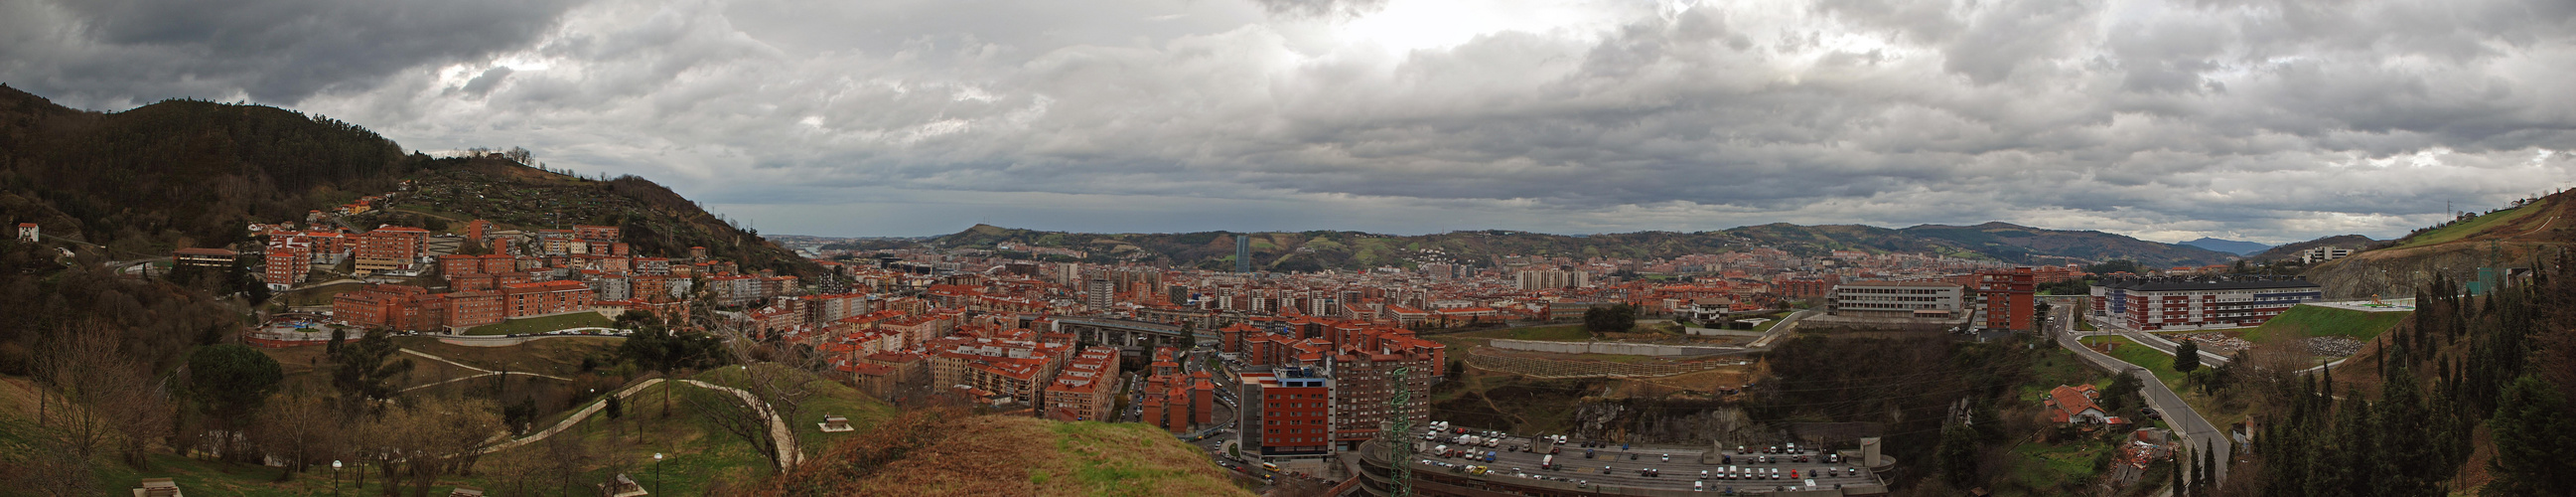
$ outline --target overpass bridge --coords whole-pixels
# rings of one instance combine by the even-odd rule
[[[1056,317],[1055,322],[1056,331],[1073,333],[1079,341],[1126,347],[1176,346],[1185,348],[1199,339],[1215,339],[1213,335],[1185,331],[1182,327],[1175,325],[1110,318]]]

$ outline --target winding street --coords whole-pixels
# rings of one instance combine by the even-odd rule
[[[768,419],[770,427],[770,435],[776,442],[778,459],[784,467],[780,470],[793,467],[801,462],[801,451],[796,447],[797,440],[786,422],[753,395],[745,390],[713,384],[697,380],[679,380],[684,383],[699,387],[732,393]],[[590,416],[604,409],[605,398],[591,403],[560,422],[537,433],[523,437],[490,444],[478,449],[478,453],[487,454],[540,441],[571,428]],[[665,381],[661,378],[651,378],[612,393],[619,398],[629,397],[644,388]]]
[[[2072,327],[2075,317],[2067,308],[2052,308],[2051,334],[2058,344],[2073,351],[2100,369],[2130,374],[2141,381],[2143,398],[2154,408],[2178,431],[2185,445],[2195,452],[2205,450],[2224,455],[2232,453],[2232,441],[2225,432],[2212,424],[2143,366],[2130,364],[2084,347],[2078,341],[2078,337]],[[2228,464],[2217,464],[2215,481],[2224,481],[2227,475]]]

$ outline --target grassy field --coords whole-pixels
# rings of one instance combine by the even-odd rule
[[[809,456],[820,455],[839,439],[858,432],[824,433],[820,431],[819,425],[826,415],[838,415],[849,419],[852,425],[863,430],[895,414],[898,410],[885,402],[871,398],[842,383],[809,377],[804,386],[816,392],[788,423],[797,436],[800,449]],[[737,368],[718,368],[697,374],[692,378],[720,385],[737,386],[744,384],[742,370]],[[657,385],[646,390],[661,388]]]
[[[293,289],[275,296],[273,302],[279,302],[289,306],[307,306],[330,305],[337,294],[359,290],[365,287],[365,283],[350,282],[337,284]]]
[[[2178,391],[2184,390],[2182,384],[2184,373],[2172,370],[2173,356],[2135,342],[2125,337],[2114,336],[2086,337],[2083,342],[2089,345],[2107,343],[2118,344],[2107,354],[2115,358],[2150,370],[2161,382]]]
[[[2305,337],[2344,336],[2368,342],[2411,316],[2413,312],[2367,312],[2318,306],[2303,305],[2294,307],[2260,326],[2246,331],[2238,337],[2258,344],[2273,333],[2295,333]]]
[[[2025,442],[2012,448],[2012,465],[2005,482],[1996,486],[1994,495],[2069,495],[2081,490],[2098,476],[2104,460],[2113,455],[2113,448],[2108,442],[2087,439],[2054,445],[2032,442]]]
[[[2045,350],[2032,365],[2032,379],[2018,390],[2018,398],[2036,400],[2045,396],[2049,390],[2060,385],[2094,384],[2098,387],[2106,387],[2109,382],[2109,376],[2089,367],[2071,351],[2059,347]]]
[[[2542,210],[2533,206],[2527,206],[2498,212],[2482,215],[2465,222],[2427,232],[2408,238],[2401,244],[2393,248],[2408,248],[2432,245],[2463,239],[2492,227],[2501,225]]]
[[[572,313],[530,318],[514,319],[499,323],[474,327],[464,331],[465,335],[505,335],[539,333],[565,329],[587,327],[605,327],[612,323],[610,319],[595,312],[577,312]]]
[[[529,372],[560,376],[570,376],[579,373],[579,364],[583,358],[611,351],[623,343],[623,338],[605,337],[568,337],[533,340],[517,345],[498,347],[479,347],[449,344],[428,335],[393,338],[400,347],[426,353],[487,370]]]

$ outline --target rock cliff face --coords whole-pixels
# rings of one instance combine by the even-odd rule
[[[1625,399],[1621,400],[1586,400],[1575,409],[1573,437],[1639,443],[1666,444],[1705,444],[1720,440],[1744,444],[1786,441],[1782,431],[1753,421],[1741,408],[1647,399]]]
[[[2480,267],[2529,268],[2537,261],[2554,260],[2561,251],[2576,248],[2576,189],[2521,202],[2514,206],[2422,231],[2391,243],[2391,247],[2363,252],[2309,269],[2303,276],[2323,287],[2328,299],[2360,299],[2376,295],[2389,298],[2409,297],[2438,274],[2454,281],[2473,281]]]

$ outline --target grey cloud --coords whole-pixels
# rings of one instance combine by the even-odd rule
[[[150,100],[175,96],[228,97],[239,95],[260,101],[291,104],[323,91],[373,89],[386,75],[427,64],[478,58],[523,46],[548,29],[574,2],[566,0],[472,0],[444,1],[356,0],[112,0],[84,1],[6,0],[11,11],[44,15],[44,22],[56,24],[45,43],[0,48],[0,54],[14,60],[0,76],[41,92],[79,102]]]
[[[550,34],[503,49],[547,58],[553,67],[512,69],[463,57],[482,77],[442,82],[425,70],[393,70],[363,93],[330,92],[311,109],[365,123],[418,148],[527,144],[558,166],[651,175],[704,200],[805,220],[816,233],[977,222],[935,207],[890,207],[898,200],[1064,228],[1143,230],[1223,228],[1161,210],[1201,211],[1295,227],[1403,231],[1489,227],[1553,230],[1703,229],[1762,222],[1969,223],[1995,220],[2140,233],[2274,233],[2274,241],[2358,231],[2387,236],[2433,220],[2441,200],[2500,202],[2576,180],[2576,159],[2539,152],[2576,148],[2576,108],[2554,82],[2576,80],[2576,34],[2560,1],[2177,2],[2115,12],[2098,2],[1826,2],[1793,10],[1718,3],[1646,12],[1582,30],[1488,32],[1453,45],[1398,53],[1343,46],[1334,24],[1401,2],[1124,2],[1067,10],[1060,1],[876,2],[797,9],[766,1],[674,5],[606,0],[568,14]],[[827,205],[935,220],[835,221]]]
[[[463,93],[479,97],[487,95],[507,78],[514,70],[505,66],[500,66],[489,69],[467,82],[461,89]]]
[[[1342,17],[1362,15],[1382,9],[1388,4],[1389,0],[1251,0],[1266,11],[1276,15],[1299,17]]]

